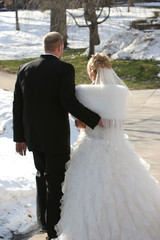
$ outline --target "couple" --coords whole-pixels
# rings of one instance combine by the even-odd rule
[[[63,38],[58,32],[50,32],[44,38],[44,46],[45,54],[41,55],[39,59],[35,60],[20,67],[15,87],[13,108],[14,132],[14,140],[16,144],[16,150],[22,155],[26,155],[26,146],[32,151],[37,172],[36,178],[37,188],[37,209],[38,223],[48,234],[48,239],[58,238],[58,240],[160,240],[160,187],[145,168],[145,164],[135,152],[123,133],[123,122],[125,118],[125,112],[126,98],[128,90],[124,83],[120,80],[112,69],[108,57],[104,54],[97,54],[88,61],[88,72],[93,84],[77,86],[75,92],[75,85],[74,81],[75,75],[73,66],[60,60],[63,53]],[[77,140],[70,157],[70,135],[68,113],[72,114],[76,119],[76,125],[83,128]],[[64,170],[67,161],[67,171]],[[61,190],[62,181],[63,185]]]

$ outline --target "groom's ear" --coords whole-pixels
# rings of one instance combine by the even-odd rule
[[[58,50],[59,51],[61,47],[61,44],[59,44],[57,48]]]
[[[63,45],[64,44],[60,43],[57,48],[59,52],[60,51],[61,51],[63,47]]]
[[[57,48],[59,56],[59,58],[61,58],[63,54],[63,43],[60,43]]]

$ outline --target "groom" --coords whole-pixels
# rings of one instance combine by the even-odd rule
[[[62,196],[61,188],[61,184],[64,180],[65,164],[70,158],[70,131],[68,113],[70,113],[93,129],[97,124],[101,125],[101,121],[100,116],[83,106],[75,97],[75,72],[73,66],[60,60],[63,53],[63,37],[57,32],[49,32],[44,38],[44,49],[45,53],[35,60],[26,64],[22,65],[19,69],[15,86],[13,108],[13,122],[14,140],[16,143],[16,151],[22,155],[26,155],[26,145],[31,152],[33,152],[34,161],[37,172],[36,178],[37,190],[37,212],[38,222],[44,230],[46,227],[48,234],[48,239],[56,238],[57,236],[54,227],[60,219],[60,200]]]

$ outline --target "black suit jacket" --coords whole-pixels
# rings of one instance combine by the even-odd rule
[[[41,55],[38,59],[23,65],[19,69],[15,86],[13,106],[13,120],[14,142],[26,142],[29,150],[32,151],[37,150],[45,152],[52,152],[56,154],[70,154],[70,132],[68,112],[77,118],[86,123],[89,127],[94,128],[100,119],[99,115],[89,110],[78,101],[75,96],[75,72],[73,66],[60,60],[56,57],[52,55]]]

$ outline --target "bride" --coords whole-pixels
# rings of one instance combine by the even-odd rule
[[[92,56],[88,63],[88,69],[89,75],[93,83],[92,85],[80,85],[76,87],[76,93],[78,100],[100,115],[103,119],[104,128],[98,126],[93,130],[81,123],[77,121],[77,125],[82,125],[83,129],[80,133],[72,151],[71,159],[68,163],[62,190],[64,194],[62,199],[61,218],[56,227],[58,235],[58,240],[160,240],[160,188],[157,182],[148,172],[148,164],[136,154],[131,144],[125,136],[123,130],[123,124],[126,117],[126,105],[127,95],[129,91],[125,84],[118,77],[112,68],[108,57],[103,53]]]

